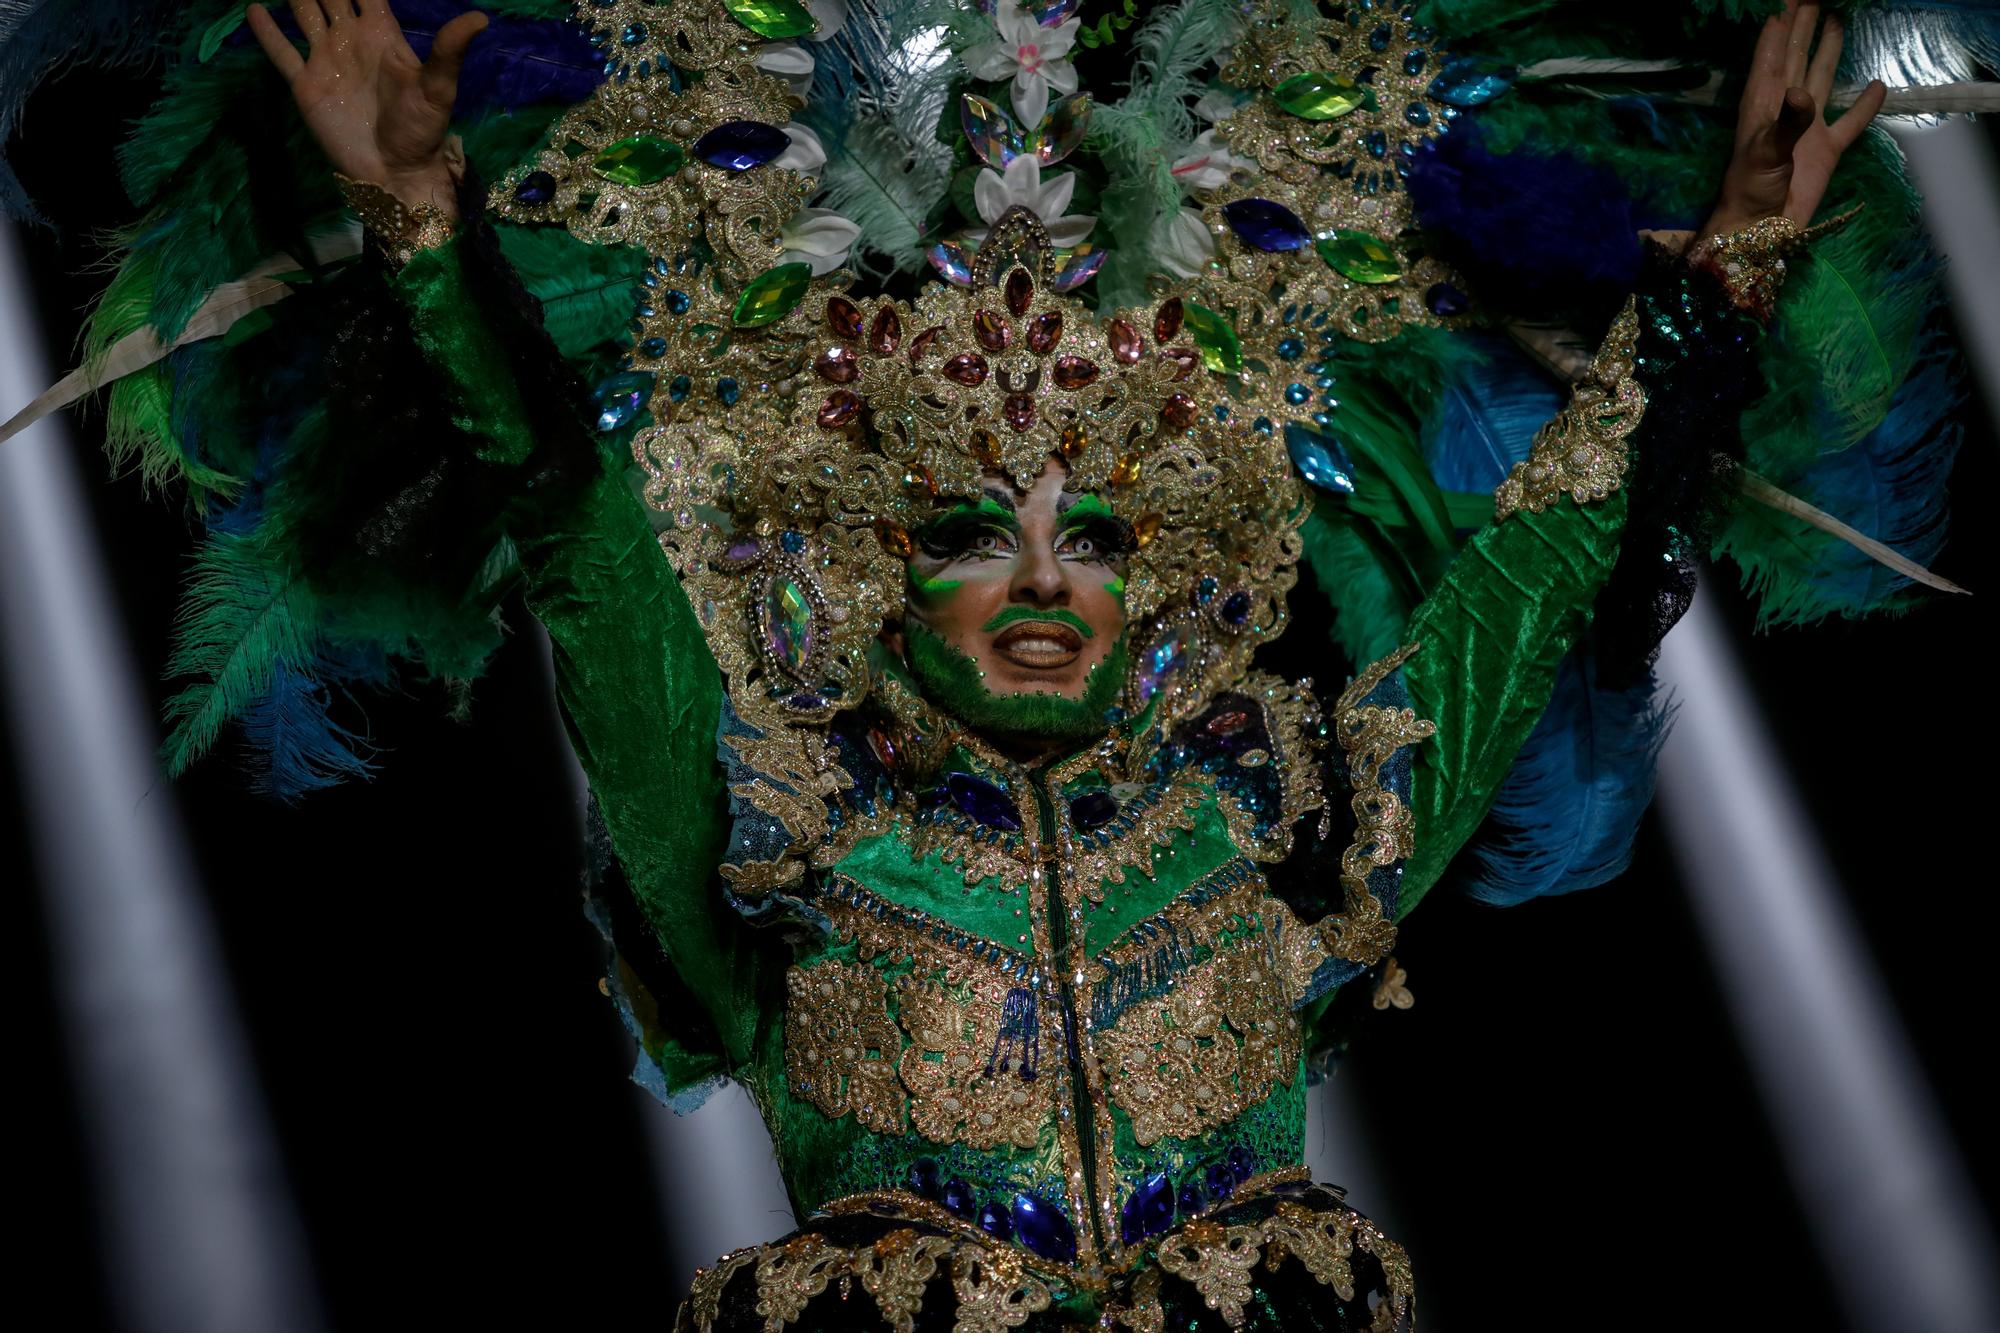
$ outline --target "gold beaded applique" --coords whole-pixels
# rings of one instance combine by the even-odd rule
[[[835,1119],[851,1111],[862,1125],[877,1133],[900,1133],[905,1122],[906,1095],[897,1077],[897,1060],[902,1050],[902,1035],[887,1008],[888,988],[878,968],[834,961],[807,968],[792,967],[786,974],[785,1061],[792,1090]]]
[[[1562,411],[1538,430],[1526,461],[1516,464],[1495,492],[1495,521],[1500,521],[1521,510],[1539,514],[1553,505],[1566,493],[1578,504],[1602,499],[1619,488],[1627,468],[1629,449],[1626,440],[1640,424],[1647,403],[1633,364],[1639,330],[1635,301],[1629,299],[1614,321],[1598,353]]]
[[[335,172],[335,179],[347,208],[354,213],[366,231],[376,239],[393,265],[407,264],[419,251],[438,248],[451,239],[456,227],[434,203],[426,202],[411,207],[388,189]]]
[[[1415,1289],[1406,1252],[1361,1215],[1350,1210],[1320,1213],[1291,1201],[1281,1201],[1269,1219],[1236,1225],[1199,1219],[1162,1241],[1158,1255],[1159,1267],[1194,1286],[1204,1300],[1232,1329],[1244,1326],[1252,1293],[1250,1274],[1260,1261],[1273,1271],[1287,1258],[1297,1259],[1320,1284],[1330,1287],[1346,1302],[1357,1298],[1350,1256],[1358,1249],[1375,1257],[1383,1269],[1387,1290],[1372,1319],[1374,1333],[1391,1333],[1409,1327]],[[1157,1286],[1141,1291],[1137,1283],[1134,1291],[1147,1305],[1121,1317],[1129,1328],[1159,1327]]]
[[[910,1097],[911,1121],[917,1132],[934,1141],[988,1150],[1004,1144],[1027,1151],[1039,1147],[1055,1116],[1054,1091],[1057,1081],[1040,1068],[1044,1059],[1061,1061],[1063,1049],[1056,1009],[1026,984],[1010,984],[1007,977],[987,974],[961,988],[942,981],[905,977],[897,984],[898,1020],[913,1039],[896,1066]]]

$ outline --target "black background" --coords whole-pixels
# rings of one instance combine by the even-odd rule
[[[370,733],[389,748],[380,777],[285,808],[248,795],[225,750],[169,792],[185,817],[335,1327],[665,1325],[681,1295],[666,1252],[670,1219],[719,1182],[687,1179],[658,1197],[640,1116],[655,1113],[625,1081],[631,1048],[596,987],[602,957],[577,904],[576,820],[532,644],[517,635],[478,687],[470,725],[446,721],[443,692],[423,687],[368,703]],[[1420,1274],[1427,1325],[1459,1329],[1519,1321],[1554,1330],[1696,1322],[1710,1327],[1841,1326],[1665,844],[1650,817],[1631,873],[1606,889],[1502,911],[1439,895],[1410,921],[1399,947],[1419,1003],[1368,1025],[1342,1072]],[[1993,736],[1987,599],[1936,600],[1906,618],[1755,637],[1727,570],[1707,590],[1737,628],[1750,677],[1983,1198],[1993,1199],[1990,884],[1984,837]],[[12,1193],[38,1261],[14,1267],[10,1305],[61,1311],[64,1328],[98,1327],[107,1315],[86,1163],[53,1007],[27,831],[10,823],[4,851],[5,973],[14,983],[13,1146],[28,1159]],[[101,283],[88,233],[127,218],[110,160],[122,124],[150,99],[145,81],[69,77],[39,95],[14,160],[62,230],[24,233],[56,364],[70,364],[78,313]],[[174,497],[146,497],[134,478],[106,479],[88,418],[78,432],[97,527],[135,653],[158,703],[172,612],[196,532]],[[1938,570],[1990,593],[1994,578],[1992,414],[1975,389],[1956,486],[1957,532]],[[0,770],[8,811],[33,773]],[[752,1238],[713,1236],[713,1252]]]

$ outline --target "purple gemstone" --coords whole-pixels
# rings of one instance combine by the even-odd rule
[[[1182,630],[1177,626],[1146,650],[1142,658],[1137,679],[1139,702],[1143,704],[1161,688],[1169,676],[1181,668],[1187,655],[1187,644]]]
[[[1051,284],[1057,292],[1067,292],[1089,281],[1102,266],[1108,257],[1109,251],[1100,247],[1081,246],[1069,252],[1070,257],[1058,271]]]
[[[1166,1174],[1155,1174],[1145,1179],[1127,1199],[1121,1210],[1121,1236],[1130,1245],[1134,1232],[1139,1236],[1158,1236],[1172,1228],[1176,1204],[1174,1187]]]
[[[955,1215],[969,1219],[974,1216],[976,1209],[975,1196],[971,1186],[963,1179],[955,1177],[944,1184],[941,1196],[942,1205]]]
[[[987,780],[966,772],[953,772],[946,775],[945,784],[953,804],[962,812],[982,825],[1016,832],[1021,826],[1019,815],[1012,801],[1004,790]]]
[[[780,128],[760,122],[738,119],[714,127],[695,142],[693,153],[697,159],[713,166],[734,172],[742,172],[768,163],[788,150],[791,140]]]
[[[1017,1236],[1028,1249],[1041,1257],[1060,1262],[1074,1261],[1077,1251],[1077,1237],[1072,1224],[1053,1203],[1025,1193],[1016,1193],[1012,1203],[1012,1213]]]
[[[1206,1211],[1208,1204],[1207,1193],[1201,1181],[1196,1179],[1183,1186],[1178,1195],[1178,1211],[1183,1220],[1191,1219]]]
[[[939,1169],[936,1160],[929,1158],[920,1158],[911,1164],[906,1174],[906,1187],[913,1193],[930,1200],[938,1200],[940,1193]]]
[[[1225,598],[1218,613],[1224,623],[1234,627],[1240,628],[1248,622],[1251,606],[1251,599],[1247,592],[1239,590]]]
[[[1119,812],[1119,803],[1109,790],[1102,788],[1095,788],[1079,795],[1070,802],[1069,809],[1073,824],[1078,830],[1089,831],[1102,827],[1116,818]]]
[[[994,1201],[986,1204],[979,1209],[975,1223],[981,1230],[1003,1242],[1011,1242],[1014,1236],[1014,1228],[1011,1214],[1003,1202]]]
[[[1238,1184],[1248,1181],[1257,1171],[1257,1161],[1255,1155],[1245,1146],[1238,1144],[1229,1149],[1226,1158],[1228,1167]]]
[[[1463,314],[1469,309],[1470,301],[1466,293],[1450,283],[1440,282],[1427,288],[1424,299],[1426,306],[1432,314],[1442,317],[1449,317]]]
[[[547,171],[534,171],[523,177],[516,185],[514,195],[517,202],[530,205],[543,205],[553,199],[557,186],[554,176]]]
[[[798,694],[791,697],[788,702],[791,707],[800,709],[813,710],[825,707],[825,701],[821,696],[814,694]]]
[[[1297,250],[1312,244],[1311,234],[1299,217],[1288,208],[1274,201],[1256,198],[1231,201],[1222,208],[1224,219],[1240,239],[1249,246],[1266,252],[1280,252]]]
[[[752,561],[760,554],[761,543],[755,537],[744,537],[734,541],[724,550],[724,560],[734,563],[742,563]]]
[[[1215,1204],[1219,1204],[1227,1200],[1233,1192],[1236,1183],[1235,1176],[1227,1165],[1217,1163],[1209,1167],[1205,1174],[1208,1194]]]

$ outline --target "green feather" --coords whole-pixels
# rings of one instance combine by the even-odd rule
[[[504,256],[542,306],[545,327],[566,359],[590,359],[626,343],[648,257],[637,247],[596,245],[580,241],[564,228],[502,225],[497,229]]]
[[[1304,560],[1332,610],[1331,636],[1353,664],[1375,661],[1398,647],[1413,606],[1407,581],[1386,552],[1385,543],[1370,540],[1355,520],[1322,503],[1308,518],[1301,530]]]

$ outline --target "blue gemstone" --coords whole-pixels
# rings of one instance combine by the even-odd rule
[[[1227,1165],[1220,1163],[1209,1166],[1205,1174],[1208,1195],[1214,1204],[1219,1205],[1229,1198],[1235,1187],[1235,1177]]]
[[[954,805],[962,812],[983,826],[1012,831],[1020,830],[1021,825],[1019,815],[1012,801],[1000,787],[976,775],[964,772],[953,772],[946,775],[945,782],[947,791]]]
[[[709,165],[734,172],[742,172],[768,163],[789,150],[791,140],[780,128],[760,122],[747,120],[724,122],[704,134],[693,146],[693,156]]]
[[[1305,347],[1304,341],[1295,335],[1291,335],[1280,341],[1275,350],[1280,358],[1287,361],[1296,360],[1304,353]]]
[[[1077,1255],[1077,1239],[1074,1227],[1055,1204],[1026,1193],[1017,1193],[1012,1202],[1012,1213],[1017,1236],[1028,1249],[1041,1257],[1060,1262],[1071,1262]]]
[[[1386,157],[1387,150],[1387,140],[1385,132],[1378,129],[1371,132],[1364,137],[1364,145],[1371,156],[1378,158]]]
[[[1261,434],[1268,435],[1272,434],[1275,428],[1274,424],[1270,418],[1260,416],[1253,421],[1253,429]]]
[[[1295,424],[1286,424],[1285,431],[1287,447],[1294,466],[1303,480],[1320,490],[1351,495],[1355,489],[1353,465],[1344,448],[1331,437],[1315,433]]]
[[[1206,1211],[1209,1202],[1207,1192],[1199,1179],[1194,1179],[1181,1188],[1177,1199],[1179,1215],[1184,1220],[1191,1219]]]
[[[1238,1184],[1245,1182],[1257,1173],[1258,1165],[1256,1157],[1246,1146],[1238,1144],[1229,1148],[1226,1159],[1228,1167]]]
[[[514,197],[518,202],[530,205],[542,205],[552,200],[557,187],[557,182],[551,173],[544,171],[534,171],[523,177],[515,186]]]
[[[1286,387],[1285,394],[1286,401],[1293,405],[1301,405],[1308,401],[1311,396],[1311,392],[1303,383],[1294,383]]]
[[[1137,1195],[1133,1194],[1122,1206],[1120,1216],[1120,1239],[1126,1246],[1136,1246],[1144,1240],[1144,1223],[1137,1207]]]
[[[1446,317],[1461,315],[1469,309],[1470,301],[1466,293],[1450,283],[1437,283],[1427,289],[1424,298],[1426,306],[1435,316]]]
[[[794,708],[810,710],[816,710],[826,706],[826,700],[817,694],[798,694],[790,697],[787,701],[788,705]]]
[[[1404,119],[1411,125],[1420,127],[1428,125],[1431,120],[1431,113],[1428,107],[1421,103],[1414,102],[1407,105],[1404,112]]]
[[[1250,610],[1251,600],[1248,592],[1240,590],[1229,595],[1222,603],[1219,614],[1224,623],[1239,628],[1248,622]]]
[[[726,406],[734,406],[740,396],[740,387],[737,381],[731,377],[723,377],[717,381],[716,388],[717,397]]]
[[[1012,1241],[1014,1234],[1013,1221],[1006,1205],[1001,1202],[990,1202],[979,1209],[975,1223],[981,1230],[1003,1242]]]
[[[621,42],[628,47],[640,45],[645,41],[647,34],[647,28],[641,23],[634,22],[627,25],[621,35]]]
[[[1119,803],[1109,790],[1104,788],[1095,788],[1079,795],[1070,802],[1069,809],[1072,821],[1076,828],[1087,831],[1102,827],[1116,818],[1119,812]]]
[[[971,1186],[963,1179],[955,1177],[944,1184],[941,1195],[941,1202],[947,1210],[960,1217],[971,1219],[976,1213],[976,1200]]]
[[[910,1192],[934,1201],[938,1199],[940,1192],[939,1170],[936,1161],[930,1158],[920,1158],[911,1164],[906,1173],[906,1185]]]
[[[1392,33],[1389,25],[1384,24],[1377,27],[1369,36],[1369,45],[1371,49],[1378,52],[1386,50],[1392,40]]]
[[[654,390],[655,378],[651,373],[633,371],[616,374],[601,382],[592,393],[599,410],[596,426],[600,432],[614,431],[628,424],[644,410]]]
[[[797,530],[787,529],[780,535],[780,543],[784,550],[795,555],[803,553],[807,545],[805,534]]]
[[[1427,53],[1420,49],[1413,49],[1405,54],[1402,67],[1405,74],[1413,77],[1419,75],[1423,70],[1427,57]]]
[[[655,336],[642,340],[637,346],[641,354],[649,358],[656,359],[665,355],[668,349],[668,344],[666,338]]]
[[[1494,67],[1474,57],[1460,57],[1449,60],[1428,87],[1429,95],[1454,107],[1473,107],[1492,100],[1504,93],[1512,86],[1516,71],[1510,67]]]
[[[691,391],[691,380],[687,375],[683,374],[674,377],[670,382],[668,390],[669,398],[675,402],[683,401]]]
[[[945,279],[955,285],[964,286],[970,285],[973,279],[968,256],[962,247],[952,242],[938,242],[927,251],[927,256],[932,264]]]
[[[1274,201],[1258,198],[1247,198],[1225,204],[1222,211],[1226,222],[1245,244],[1266,252],[1280,252],[1298,250],[1311,244],[1313,238],[1304,223],[1288,208]]]
[[[685,314],[690,307],[690,297],[686,292],[676,289],[670,289],[664,295],[664,302],[669,311],[676,315]]]
[[[1155,1236],[1163,1234],[1172,1228],[1175,1208],[1175,1193],[1171,1180],[1164,1174],[1155,1174],[1145,1179],[1128,1199],[1122,1212],[1131,1214],[1144,1235]]]
[[[1196,591],[1196,599],[1198,603],[1204,605],[1213,599],[1220,587],[1218,580],[1213,575],[1203,575],[1198,581]]]

